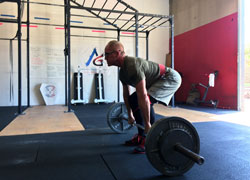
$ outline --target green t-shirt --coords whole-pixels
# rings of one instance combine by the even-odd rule
[[[159,78],[160,74],[160,69],[158,64],[150,61],[145,60],[141,58],[132,57],[126,56],[124,60],[124,62],[123,66],[120,70],[120,79],[123,84],[130,85],[134,87],[142,80],[145,79],[146,81],[146,87],[147,89]]]

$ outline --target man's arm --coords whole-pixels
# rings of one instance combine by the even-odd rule
[[[147,133],[151,127],[150,120],[150,103],[149,98],[147,94],[146,86],[146,82],[145,79],[142,79],[136,86],[136,92],[137,94],[139,107],[142,113],[144,121],[145,127],[145,133]]]
[[[127,108],[128,114],[128,120],[129,124],[133,124],[135,121],[133,114],[133,113],[129,104],[129,100],[128,100],[130,93],[128,85],[123,84],[123,96],[125,104]]]

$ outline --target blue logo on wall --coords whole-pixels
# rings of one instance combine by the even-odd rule
[[[98,55],[96,48],[94,48],[88,60],[85,64],[87,65],[85,66],[89,66],[89,65],[91,62],[95,54],[97,57]]]

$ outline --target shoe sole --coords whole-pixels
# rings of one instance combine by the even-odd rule
[[[134,154],[145,154],[145,152],[140,152],[134,151]]]
[[[124,144],[124,146],[133,147],[134,146],[138,146],[139,144],[136,145],[134,144],[129,145],[131,144]]]

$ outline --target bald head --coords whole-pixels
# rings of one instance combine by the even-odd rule
[[[107,60],[108,66],[114,66],[112,65],[120,67],[124,64],[123,63],[125,55],[124,48],[121,42],[114,40],[112,41],[111,41],[106,45],[105,50],[104,56],[105,54],[105,59]]]
[[[107,44],[105,49],[108,49],[112,51],[119,51],[124,52],[124,48],[121,42],[114,40],[111,41]]]

